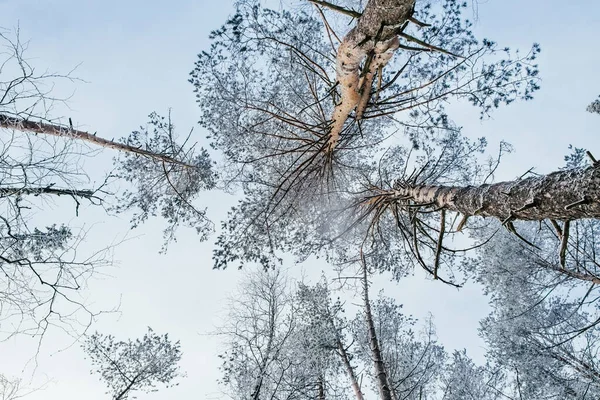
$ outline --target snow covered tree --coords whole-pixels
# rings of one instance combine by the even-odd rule
[[[173,386],[175,379],[181,375],[178,365],[181,358],[180,342],[173,343],[167,335],[157,335],[152,329],[148,328],[148,332],[140,339],[124,341],[116,341],[112,335],[104,335],[97,332],[87,338],[83,346],[84,350],[94,366],[93,373],[98,373],[107,385],[114,400],[130,399],[133,392],[140,391],[148,393],[156,391],[157,385]]]
[[[19,36],[0,29],[0,65],[0,200],[0,298],[2,302],[0,317],[5,327],[2,334],[26,333],[30,335],[42,335],[53,324],[69,331],[79,332],[90,324],[95,312],[86,308],[79,293],[97,267],[106,264],[111,243],[101,243],[94,254],[83,256],[76,251],[85,234],[84,229],[77,229],[70,215],[64,214],[67,220],[47,219],[48,211],[54,207],[73,208],[73,214],[78,217],[81,204],[91,205],[110,212],[125,213],[134,212],[131,225],[136,226],[152,216],[160,216],[166,220],[165,241],[173,240],[177,226],[193,227],[203,240],[213,229],[213,224],[206,217],[204,208],[191,204],[204,192],[214,187],[216,178],[211,161],[205,149],[197,149],[186,140],[180,144],[169,114],[168,119],[152,112],[149,123],[120,140],[110,140],[77,129],[69,118],[68,122],[52,117],[53,109],[67,101],[52,94],[54,84],[76,79],[71,76],[47,72],[39,74],[26,55],[26,46],[21,43]],[[102,177],[89,178],[91,158],[99,153],[95,147],[119,150],[111,173]],[[127,183],[124,191],[119,189],[118,183]]]
[[[254,298],[254,307],[239,307],[249,301],[247,285],[255,292],[257,281],[267,291],[273,282],[259,277],[277,277],[280,283],[285,282],[282,272],[262,271],[251,275],[240,287],[240,303],[234,302],[229,310],[227,324],[238,330],[224,329],[226,351],[221,354],[224,390],[235,399],[246,399],[256,395],[256,382],[260,383],[260,398],[295,399],[363,399],[377,393],[380,399],[405,400],[456,400],[470,397],[487,400],[519,399],[517,383],[523,385],[506,366],[489,362],[484,365],[477,365],[462,351],[456,351],[450,358],[436,337],[434,325],[430,319],[417,330],[417,320],[402,313],[402,305],[391,298],[381,296],[371,301],[349,321],[342,314],[349,310],[340,300],[333,300],[335,293],[330,290],[325,278],[315,284],[300,283],[296,286],[285,284],[285,292],[292,304],[280,315],[285,341],[276,341],[271,329],[262,329],[265,318],[256,318],[255,309],[266,311],[264,299]],[[253,331],[243,330],[252,320],[257,322]],[[268,362],[262,363],[269,353]]]
[[[492,314],[481,323],[481,334],[488,343],[491,360],[506,367],[508,372],[518,377],[519,391],[524,398],[594,398],[598,396],[599,384],[598,353],[598,306],[599,274],[595,256],[598,248],[598,220],[582,220],[573,222],[570,228],[571,234],[567,242],[558,237],[559,234],[551,224],[536,226],[522,223],[518,228],[525,241],[500,230],[467,266],[468,271],[483,284],[493,309]],[[499,228],[491,225],[490,230]]]
[[[289,379],[303,378],[303,374],[296,374],[296,354],[289,354],[286,349],[293,336],[296,327],[295,310],[286,277],[278,271],[259,271],[249,275],[231,303],[224,326],[220,328],[219,333],[225,340],[226,351],[220,355],[223,362],[221,368],[223,372],[222,383],[227,386],[231,396],[236,399],[247,399],[256,400],[270,397],[278,390],[292,397],[297,388],[287,385]],[[302,390],[306,390],[306,383],[301,379]],[[309,383],[315,385],[316,381]],[[283,399],[288,397],[281,395]]]
[[[212,33],[212,47],[200,54],[191,75],[201,112],[200,123],[210,131],[215,147],[223,151],[228,182],[242,189],[244,197],[225,220],[214,255],[216,268],[256,261],[270,267],[286,252],[295,254],[300,261],[312,254],[326,254],[339,265],[359,256],[356,249],[367,243],[376,269],[391,270],[399,278],[409,273],[415,265],[424,268],[433,278],[458,286],[451,267],[461,250],[445,245],[464,230],[477,229],[483,216],[499,219],[507,229],[516,234],[515,221],[568,221],[600,217],[598,165],[592,155],[592,165],[562,170],[543,176],[522,177],[510,182],[490,183],[496,164],[482,165],[480,154],[485,150],[486,140],[465,140],[444,107],[449,101],[468,101],[485,117],[499,106],[531,98],[539,86],[535,59],[541,48],[536,44],[523,56],[486,39],[478,40],[471,31],[471,24],[463,15],[465,4],[452,0],[436,2],[401,0],[369,0],[361,12],[350,8],[354,3],[311,1],[315,8],[276,11],[262,8],[256,1],[237,1],[236,13],[219,29]],[[338,33],[350,21],[353,27],[343,36]],[[509,146],[502,144],[499,159]]]
[[[231,184],[242,188],[245,198],[231,211],[215,252],[216,267],[255,260],[270,266],[282,251],[295,253],[300,259],[342,242],[361,242],[369,233],[371,223],[393,207],[402,211],[405,220],[409,211],[421,211],[431,205],[385,195],[399,181],[435,184],[476,184],[485,181],[486,173],[473,159],[486,146],[484,141],[467,142],[447,115],[444,104],[452,99],[469,101],[485,116],[495,108],[522,99],[530,99],[538,87],[537,68],[534,63],[540,48],[536,44],[524,57],[488,40],[477,40],[470,29],[472,24],[462,16],[464,5],[452,0],[440,4],[406,1],[369,1],[362,13],[351,13],[358,21],[337,46],[338,28],[348,22],[347,6],[321,8],[330,3],[314,2],[315,8],[276,11],[262,8],[256,1],[238,1],[236,13],[222,27],[212,33],[212,48],[200,54],[190,79],[197,93],[202,125],[209,130],[215,146],[226,155],[225,170]],[[405,174],[415,166],[420,174]]]

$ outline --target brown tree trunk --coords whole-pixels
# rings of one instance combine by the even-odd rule
[[[517,220],[541,220],[545,219],[564,220],[572,220],[584,218],[600,218],[600,165],[596,165],[583,169],[574,169],[554,172],[545,176],[532,177],[520,180],[465,187],[412,185],[399,182],[394,190],[385,193],[401,202],[410,201],[415,204],[428,205],[453,211],[469,216],[494,217],[504,221]]]
[[[337,144],[344,125],[351,111],[358,106],[357,113],[357,119],[361,116],[367,103],[375,73],[385,66],[399,46],[397,34],[412,15],[416,0],[369,0],[355,27],[345,36],[337,51],[336,64],[336,72],[341,91],[341,99],[333,113],[329,144],[329,151],[333,150]],[[360,70],[361,63],[365,60],[365,64],[362,78]]]
[[[388,379],[377,337],[372,314],[368,292],[368,280],[367,267],[361,249],[361,257],[363,273],[363,282],[365,318],[368,327],[371,355],[373,359],[377,383],[379,389],[381,400],[393,400],[390,388],[388,384]]]
[[[317,380],[317,400],[325,400],[325,395],[324,384],[322,376],[318,376],[320,377]]]
[[[31,121],[0,114],[0,128],[10,129],[40,134],[71,138],[84,141],[103,147],[140,155],[170,164],[175,164],[193,168],[193,166],[169,156],[153,152],[125,144],[102,138],[90,133],[59,125]]]

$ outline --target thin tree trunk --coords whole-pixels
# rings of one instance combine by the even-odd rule
[[[336,59],[336,74],[341,90],[341,98],[339,104],[335,107],[332,118],[333,122],[330,134],[329,145],[329,151],[333,150],[337,144],[344,125],[350,113],[358,106],[357,113],[357,119],[361,117],[370,95],[372,81],[377,70],[385,66],[399,46],[398,34],[412,15],[414,8],[415,0],[369,0],[356,25],[344,38],[338,49]],[[366,59],[365,65],[362,78],[360,69],[361,63]]]
[[[317,394],[318,400],[325,400],[325,396],[324,383],[322,376],[319,376],[318,380],[317,378]]]
[[[124,389],[114,397],[114,400],[121,400],[126,399],[129,392],[132,388],[136,381],[139,377],[139,373],[136,377],[134,377]]]
[[[351,382],[351,385],[354,392],[357,400],[364,400],[364,398],[354,371],[354,369],[351,364],[346,350],[343,344],[339,338],[337,338],[337,346],[348,376]]]
[[[520,180],[466,187],[414,185],[399,182],[395,189],[384,194],[402,201],[410,200],[414,204],[428,205],[453,211],[469,216],[495,217],[503,221],[520,220],[541,220],[545,219],[564,220],[572,220],[584,218],[600,218],[600,165],[596,164],[588,168],[559,171],[544,176],[532,177]]]
[[[276,326],[275,328],[276,308],[276,303],[275,295],[271,292],[272,297],[269,300],[269,337],[267,342],[267,346],[265,351],[264,356],[259,367],[259,374],[257,382],[255,386],[251,395],[252,400],[260,400],[260,394],[264,380],[264,377],[270,360],[275,334]]]
[[[388,384],[388,379],[377,337],[371,309],[369,295],[368,279],[367,268],[364,256],[361,249],[361,257],[363,273],[363,282],[365,318],[368,327],[371,355],[373,359],[377,383],[379,389],[381,400],[393,400],[392,397],[390,388]]]
[[[125,144],[102,138],[90,133],[59,125],[31,121],[0,114],[0,128],[10,129],[40,134],[77,139],[103,147],[140,155],[170,164],[175,164],[193,168],[193,166],[169,156],[153,152]]]
[[[6,197],[18,195],[30,195],[37,196],[42,195],[67,196],[85,198],[90,199],[94,198],[94,191],[90,190],[78,190],[54,188],[50,185],[45,187],[34,187],[16,188],[6,187],[0,188],[0,197]]]

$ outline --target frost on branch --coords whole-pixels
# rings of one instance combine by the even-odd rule
[[[152,329],[148,328],[148,332],[141,339],[122,341],[116,341],[112,335],[105,335],[97,332],[86,338],[83,347],[93,366],[92,373],[97,373],[109,388],[109,392],[114,400],[130,399],[133,392],[141,391],[147,393],[156,391],[159,384],[168,387],[178,385],[173,381],[181,375],[178,364],[181,359],[180,343],[171,341],[167,335],[157,335]]]
[[[180,225],[194,228],[203,241],[213,230],[213,224],[206,215],[206,210],[194,204],[201,195],[215,186],[216,178],[212,162],[207,151],[203,148],[196,150],[194,145],[187,145],[188,138],[181,144],[177,143],[174,128],[170,115],[166,118],[152,112],[148,124],[133,132],[124,141],[127,145],[137,148],[143,148],[153,153],[162,154],[182,161],[182,163],[168,163],[161,160],[127,152],[121,154],[115,161],[117,168],[115,176],[131,185],[117,197],[117,203],[114,208],[118,213],[135,210],[131,221],[134,228],[152,216],[159,216],[165,219],[168,225],[164,232],[165,243],[163,251],[169,242],[175,239],[176,230]]]

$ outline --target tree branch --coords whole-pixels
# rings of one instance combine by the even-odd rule
[[[23,132],[28,132],[76,139],[88,142],[102,147],[114,149],[120,151],[137,154],[146,157],[172,164],[182,165],[183,166],[193,168],[193,166],[189,164],[166,155],[157,153],[110,140],[102,138],[90,133],[59,125],[40,122],[35,122],[19,118],[12,117],[5,114],[0,114],[0,128],[19,130]]]

